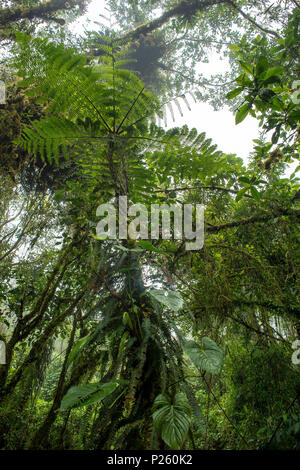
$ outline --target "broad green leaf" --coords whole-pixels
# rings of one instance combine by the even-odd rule
[[[266,181],[262,179],[255,179],[255,183],[258,184],[267,184],[267,181]]]
[[[253,87],[253,81],[248,77],[246,73],[244,73],[237,77],[235,81],[237,82],[237,84],[243,87],[247,87],[249,88]]]
[[[183,304],[183,300],[179,293],[176,292],[171,290],[163,289],[150,289],[149,293],[155,300],[169,308],[170,310],[177,311],[181,309]]]
[[[270,76],[272,77],[267,78],[269,79],[263,80],[263,84],[266,85],[264,86],[276,83],[280,83],[281,80],[280,80],[279,76]]]
[[[201,347],[197,342],[193,341],[186,341],[184,345],[184,349],[186,353],[192,361],[196,367],[203,370],[211,373],[216,374],[220,372],[222,367],[224,356],[223,352],[217,345],[214,341],[207,337],[203,337],[201,341],[203,346]]]
[[[143,240],[137,242],[136,245],[144,249],[145,250],[152,252],[155,252],[161,254],[168,255],[168,253],[153,246],[151,242]]]
[[[127,331],[126,330],[123,334],[121,339],[120,342],[118,353],[118,357],[120,357],[125,348],[127,340],[129,336],[129,332]]]
[[[158,395],[154,403],[153,409],[154,411],[152,416],[155,425],[163,440],[171,449],[178,450],[182,447],[187,435],[191,421],[191,408],[185,396],[181,393],[177,393],[172,401],[167,395],[163,394]]]
[[[278,76],[282,74],[285,70],[284,67],[280,66],[275,66],[277,67],[272,67],[267,70],[264,75],[264,79],[266,79],[272,76]]]
[[[271,140],[272,144],[276,144],[278,142],[280,135],[281,125],[277,125],[279,126],[276,126],[276,130],[275,131],[272,135]]]
[[[235,124],[239,124],[240,123],[245,119],[249,112],[249,105],[247,104],[245,104],[239,108],[236,114],[235,120]]]
[[[68,358],[67,363],[68,366],[72,363],[80,350],[86,343],[90,337],[90,333],[89,335],[79,339],[75,344],[72,349]]]
[[[126,327],[127,325],[129,326],[131,330],[133,330],[133,326],[132,321],[128,312],[125,311],[123,315],[123,323]]]
[[[118,385],[116,382],[109,382],[107,383],[102,383],[90,384],[78,386],[71,387],[63,398],[60,407],[59,411],[65,411],[72,408],[76,408],[84,406],[101,401],[108,395],[112,393]]]
[[[102,240],[104,239],[93,234],[90,235],[96,240],[104,241]]]
[[[276,76],[277,76],[281,75],[284,71],[285,70],[284,67],[280,66],[276,66],[276,67],[269,68],[265,73],[264,76],[264,80],[266,80],[271,77]]]
[[[296,111],[292,111],[288,116],[288,120],[293,124],[295,124],[300,121],[300,110],[294,110]]]
[[[237,194],[235,200],[237,202],[241,199],[248,190],[249,188],[249,186],[242,188]]]
[[[267,70],[269,65],[268,60],[265,56],[260,56],[258,59],[256,66],[255,73],[256,76],[258,76],[262,74],[263,72]]]
[[[243,87],[239,87],[233,90],[228,93],[227,93],[226,97],[227,99],[231,99],[237,96],[243,91]]]
[[[240,51],[241,49],[242,48],[238,45],[234,44],[231,44],[228,46],[231,51]]]
[[[261,197],[259,192],[256,188],[255,186],[251,186],[250,189],[251,194],[254,199],[258,202],[259,202]]]
[[[246,184],[250,184],[251,182],[251,181],[248,177],[244,176],[242,176],[238,178],[239,182],[246,183]]]
[[[241,68],[248,74],[253,74],[253,69],[251,65],[252,64],[247,63],[243,61],[239,61]]]

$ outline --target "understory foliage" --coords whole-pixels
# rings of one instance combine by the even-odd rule
[[[3,197],[0,212],[0,339],[6,346],[6,364],[0,364],[0,449],[240,449],[299,448],[299,402],[300,390],[299,365],[292,363],[292,342],[300,336],[300,320],[297,245],[299,229],[298,189],[296,171],[288,178],[282,175],[286,164],[299,157],[299,102],[291,99],[295,90],[286,75],[288,67],[296,75],[299,65],[292,51],[299,37],[288,33],[274,49],[258,53],[260,39],[244,48],[236,43],[237,64],[244,70],[229,98],[244,96],[237,112],[237,124],[249,113],[259,117],[266,130],[272,130],[271,143],[265,134],[258,140],[248,168],[238,156],[221,152],[206,135],[186,126],[166,129],[157,124],[163,117],[164,100],[150,92],[133,70],[130,45],[113,34],[102,37],[98,55],[88,56],[52,41],[15,32],[14,58],[9,61],[16,77],[11,79],[11,91],[19,100],[9,100],[0,110],[8,116],[18,115],[15,128],[5,128],[0,177]],[[150,213],[151,204],[205,204],[205,244],[200,251],[186,251],[185,240],[101,240],[96,235],[98,205],[112,203],[118,212],[119,196],[127,196],[130,202],[145,204]],[[287,30],[293,32],[299,18],[296,7]]]

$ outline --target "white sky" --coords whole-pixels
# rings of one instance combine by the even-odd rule
[[[225,109],[216,111],[207,103],[194,103],[190,98],[189,102],[192,110],[188,111],[183,104],[183,118],[176,113],[176,120],[173,126],[181,126],[186,124],[190,127],[194,127],[200,132],[205,132],[208,138],[212,138],[214,144],[217,144],[219,149],[226,153],[235,153],[246,161],[249,154],[252,150],[253,145],[252,140],[258,137],[259,134],[257,121],[250,116],[246,118],[243,122],[236,126],[234,120],[234,115],[229,111]],[[170,118],[168,123],[171,123]]]
[[[205,132],[207,137],[212,139],[213,143],[218,145],[218,149],[226,153],[235,153],[239,157],[243,158],[244,162],[247,163],[248,157],[253,148],[253,144],[252,140],[258,138],[259,134],[258,121],[249,115],[242,123],[235,125],[234,116],[226,107],[219,111],[214,111],[212,107],[206,103],[195,103],[190,97],[189,101],[191,108],[190,112],[183,103],[182,105],[183,117],[176,113],[176,121],[173,123],[168,113],[168,127],[187,125],[190,127],[194,127],[200,132]],[[105,9],[105,0],[92,0],[88,8],[86,15],[71,25],[70,28],[73,32],[79,33],[83,33],[84,29],[91,30],[97,30],[97,24],[93,23],[98,21],[103,24],[104,19],[98,15],[109,15]],[[215,53],[211,58],[209,64],[203,63],[199,64],[200,71],[208,76],[215,73],[220,73],[226,70],[228,65],[225,60],[220,61]]]

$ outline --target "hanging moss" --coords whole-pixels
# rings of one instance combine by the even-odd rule
[[[0,171],[4,174],[9,174],[14,181],[17,175],[28,160],[29,156],[19,150],[14,141],[18,139],[22,131],[24,125],[29,123],[31,120],[38,119],[43,116],[42,108],[27,97],[22,90],[18,88],[17,83],[12,82],[7,85],[6,92],[6,103],[0,106],[1,111],[0,116]]]
[[[25,151],[21,149],[14,143],[20,136],[24,126],[35,120],[41,119],[45,114],[45,109],[27,96],[22,89],[18,87],[17,83],[13,82],[7,86],[6,95],[6,103],[0,106],[0,170],[1,174],[10,176],[14,183],[19,182],[27,192],[33,191],[44,191],[48,189],[55,191],[61,187],[71,178],[75,177],[78,173],[78,168],[73,161],[66,162],[65,158],[61,157],[58,165],[53,163],[45,162],[39,155],[35,159]]]

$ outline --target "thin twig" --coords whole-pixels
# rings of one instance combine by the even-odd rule
[[[171,189],[161,189],[153,191],[156,193],[162,192],[166,193],[176,191],[183,191],[199,189],[216,190],[230,193],[235,194],[239,193],[238,192],[237,190],[230,189],[217,186],[197,186],[193,187],[183,187]],[[251,196],[247,194],[243,195],[246,197],[252,198],[252,196]]]
[[[231,4],[233,8],[237,10],[240,14],[257,28],[263,32],[267,34],[268,34],[272,35],[278,39],[280,39],[280,35],[276,32],[272,30],[265,28],[259,24],[250,16],[238,7],[233,1],[229,0],[228,0],[229,4]]]
[[[247,446],[249,448],[250,446],[246,439],[245,438],[240,432],[233,422],[231,420],[217,398],[212,389],[208,383],[205,377],[205,373],[201,374],[200,374],[207,386],[215,400],[218,406],[223,413],[224,415],[227,419],[229,423],[230,423]]]
[[[90,99],[81,89],[76,83],[64,74],[65,78],[71,82],[74,86],[86,99],[92,106],[96,112],[100,119],[103,123],[109,132],[113,132],[100,112],[94,104]]]
[[[129,115],[139,98],[143,92],[145,88],[144,86],[140,91],[139,93],[131,105],[129,109],[122,120],[119,126],[118,127],[116,132],[118,133],[126,119],[127,119]]]
[[[270,439],[267,444],[267,447],[269,447],[275,436],[278,431],[282,425],[284,421],[284,419],[282,416],[272,435]],[[287,409],[285,413],[286,414],[288,413],[291,408],[292,408],[299,397],[300,395],[299,391],[296,396]]]

